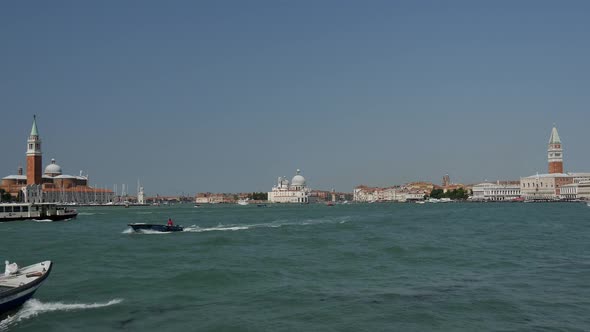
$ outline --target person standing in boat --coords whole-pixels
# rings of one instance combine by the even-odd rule
[[[167,226],[173,226],[174,225],[172,220],[170,217],[167,223]]]

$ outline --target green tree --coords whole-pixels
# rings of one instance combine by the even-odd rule
[[[431,199],[432,198],[439,199],[444,197],[444,193],[442,189],[433,189],[430,194]]]
[[[3,189],[0,189],[0,201],[4,202],[8,202],[13,201],[13,197]]]

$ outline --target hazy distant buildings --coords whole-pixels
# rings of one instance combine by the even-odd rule
[[[445,187],[450,185],[451,183],[449,174],[445,174],[447,175],[443,176],[442,182],[442,186]]]
[[[3,178],[0,188],[14,196],[21,196],[26,200],[37,202],[85,203],[107,203],[113,200],[113,192],[105,189],[93,188],[88,185],[88,176],[79,175],[75,176],[63,174],[60,167],[53,158],[50,163],[43,172],[42,167],[42,159],[41,140],[38,131],[35,117],[34,119],[30,135],[27,142],[27,150],[26,154],[27,160],[26,174],[23,174],[23,170],[19,167],[17,175],[10,175]]]
[[[309,203],[311,190],[307,187],[305,178],[300,174],[300,170],[298,169],[295,176],[292,178],[291,182],[284,177],[279,177],[276,184],[268,194],[268,201],[274,203],[298,203],[302,204]]]
[[[376,187],[372,187],[361,185],[354,188],[353,195],[353,200],[357,202],[403,202],[415,200],[423,200],[425,195],[428,195],[432,189],[429,191],[422,189],[418,189],[409,184],[410,185],[385,187],[386,188]],[[430,184],[433,188],[434,185]]]

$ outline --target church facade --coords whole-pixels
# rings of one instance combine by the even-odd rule
[[[11,194],[14,197],[21,197],[27,201],[87,204],[95,203],[100,205],[113,201],[114,193],[110,190],[90,187],[88,183],[88,176],[83,176],[81,173],[77,176],[62,174],[62,169],[53,158],[43,171],[42,164],[42,144],[36,122],[36,117],[34,117],[30,135],[27,142],[26,159],[26,174],[23,174],[23,168],[19,167],[16,175],[9,175],[3,178],[0,188]]]
[[[291,182],[285,177],[279,177],[277,183],[268,194],[268,201],[272,203],[285,203],[306,204],[310,202],[310,196],[311,190],[307,187],[305,178],[301,175],[301,171],[298,169],[295,176],[292,178]]]

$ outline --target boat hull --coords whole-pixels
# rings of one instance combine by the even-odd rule
[[[183,231],[183,227],[177,225],[171,226],[159,224],[149,224],[137,223],[135,224],[128,224],[134,231],[139,232],[144,231],[167,232],[176,232]]]
[[[0,314],[4,314],[18,308],[28,300],[32,297],[37,290],[49,275],[53,266],[53,263],[49,262],[49,268],[44,272],[42,276],[32,281],[21,286],[6,290],[0,291]]]

